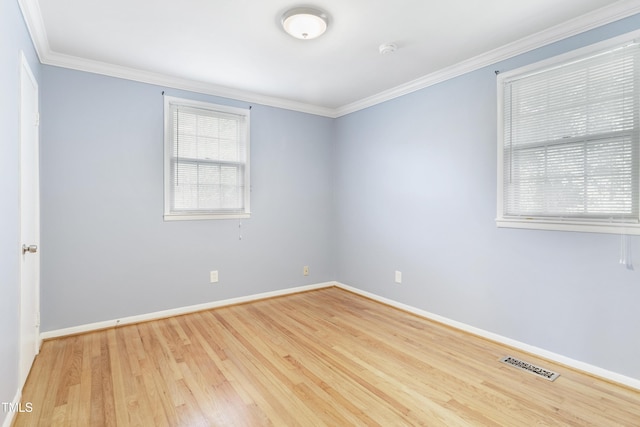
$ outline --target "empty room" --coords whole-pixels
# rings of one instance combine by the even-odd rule
[[[531,426],[640,426],[640,0],[441,1],[319,0],[314,2],[226,0],[152,1],[0,0],[0,195],[0,426]]]

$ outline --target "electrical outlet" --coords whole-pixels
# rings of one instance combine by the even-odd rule
[[[308,276],[309,274],[309,268],[308,266],[304,266],[303,269],[303,274],[304,276]]]
[[[219,280],[218,273],[217,269],[216,271],[210,271],[210,283],[217,283]]]
[[[395,271],[395,283],[400,284],[402,283],[402,273],[399,271]]]

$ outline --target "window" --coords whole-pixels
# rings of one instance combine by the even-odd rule
[[[626,36],[627,42],[620,38],[507,73],[498,76],[498,201],[497,224],[502,227],[640,234],[639,149],[640,46]]]
[[[244,218],[249,217],[249,110],[242,109],[170,97],[165,97],[165,211],[164,220]]]

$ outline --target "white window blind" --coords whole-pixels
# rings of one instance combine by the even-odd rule
[[[497,219],[513,219],[563,222],[637,224],[640,214],[639,185],[639,145],[640,47],[633,42],[621,45],[535,70],[509,76],[499,81],[502,90],[501,155],[501,202]]]
[[[165,218],[172,219],[234,218],[247,216],[249,212],[249,111],[211,104],[167,97],[165,104]]]

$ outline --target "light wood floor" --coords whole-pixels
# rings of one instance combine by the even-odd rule
[[[25,386],[22,402],[32,402],[33,412],[17,414],[14,426],[106,426],[268,426],[377,426],[417,425],[436,426],[531,426],[535,425],[604,426],[640,426],[640,392],[606,382],[372,301],[337,288],[330,288],[80,335],[45,342]],[[561,377],[553,383],[497,362],[499,358],[508,354],[561,373]]]

